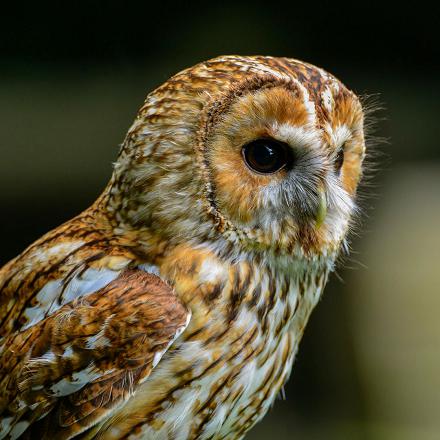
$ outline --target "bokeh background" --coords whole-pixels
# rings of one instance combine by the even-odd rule
[[[363,187],[365,219],[353,241],[353,255],[332,279],[309,324],[290,380],[286,388],[286,400],[279,400],[264,421],[251,432],[249,439],[440,439],[440,147],[439,8],[428,3],[320,2],[168,2],[96,1],[83,2],[9,2],[3,5],[0,21],[0,264],[5,263],[40,235],[89,206],[107,182],[119,145],[146,93],[179,70],[202,60],[222,54],[265,54],[296,57],[324,67],[361,95],[377,95],[385,110],[380,111],[376,134],[390,141],[372,148],[383,152],[376,157],[379,169],[371,180],[374,185]]]

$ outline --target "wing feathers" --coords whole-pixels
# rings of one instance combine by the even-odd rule
[[[79,298],[61,308],[49,317],[23,332],[11,336],[6,342],[8,349],[0,358],[0,367],[6,374],[8,391],[0,396],[0,410],[4,410],[3,417],[12,417],[8,424],[10,432],[17,423],[31,423],[28,431],[38,433],[40,437],[51,436],[69,437],[75,433],[83,431],[107,415],[111,408],[124,402],[135,390],[137,384],[146,379],[158,360],[188,324],[190,313],[175,295],[171,288],[158,277],[138,270],[127,270],[103,288],[85,297]]]

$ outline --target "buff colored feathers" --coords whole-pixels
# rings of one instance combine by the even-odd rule
[[[365,153],[363,110],[357,97],[332,75],[315,66],[288,58],[225,56],[202,63],[176,74],[147,97],[125,139],[108,186],[94,204],[77,217],[42,237],[0,270],[0,439],[30,438],[89,439],[241,439],[265,414],[288,377],[308,318],[320,296],[348,232],[356,206],[356,192]]]

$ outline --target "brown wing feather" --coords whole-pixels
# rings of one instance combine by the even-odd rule
[[[4,350],[0,358],[2,389],[0,397],[0,412],[7,423],[2,427],[16,433],[22,429],[30,436],[65,438],[87,429],[108,414],[111,409],[125,401],[135,391],[136,385],[147,378],[157,361],[188,324],[190,313],[175,295],[171,288],[158,277],[138,270],[127,270],[104,288],[64,306],[51,316],[25,331],[11,336],[5,341]]]

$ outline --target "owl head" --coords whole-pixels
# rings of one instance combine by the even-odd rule
[[[196,245],[206,245],[221,253],[248,252],[262,252],[306,258],[337,252],[346,237],[355,208],[356,189],[362,173],[362,164],[365,153],[363,110],[358,98],[340,82],[324,70],[294,59],[254,56],[224,56],[201,63],[177,74],[148,95],[125,139],[109,186],[107,208],[117,224],[119,233],[137,234],[144,243],[153,238],[166,243],[190,242]]]

